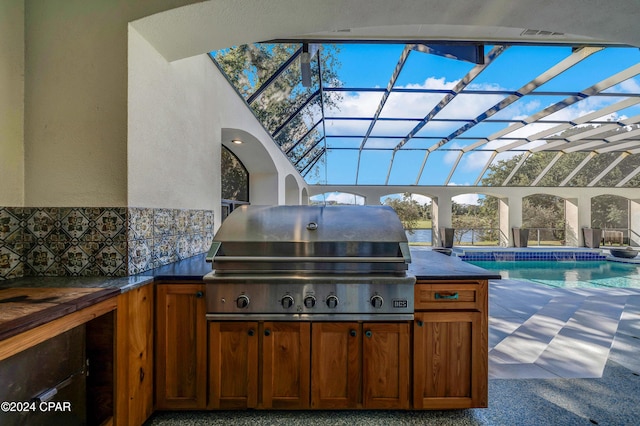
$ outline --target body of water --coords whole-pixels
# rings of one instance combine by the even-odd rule
[[[604,261],[470,261],[470,263],[499,274],[505,279],[523,280],[554,287],[571,288],[640,288],[640,264],[636,264]]]

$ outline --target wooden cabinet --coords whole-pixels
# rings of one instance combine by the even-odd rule
[[[116,345],[115,398],[115,425],[142,425],[153,412],[153,331],[154,289],[153,285],[147,285],[129,291],[118,296],[116,318]]]
[[[209,408],[216,409],[233,409],[256,408],[258,401],[258,322],[209,322],[209,383],[210,395]]]
[[[415,409],[449,409],[479,407],[487,407],[488,372],[487,280],[468,282],[417,283],[416,288],[416,310],[413,334],[413,405]]]
[[[304,408],[309,408],[310,380],[310,357],[311,353],[310,336],[310,322],[264,322],[262,332],[262,404],[263,408],[291,409]]]
[[[356,408],[361,402],[361,385],[362,369],[361,365],[362,339],[361,326],[358,322],[313,323],[312,336],[312,344],[313,350],[312,357],[311,408],[322,409],[335,409]]]
[[[356,408],[360,407],[372,409],[386,408],[393,409],[409,408],[410,368],[410,328],[408,323],[352,323],[312,323],[312,334],[313,355],[312,364],[312,407],[325,409]]]
[[[234,409],[238,408],[296,409],[309,408],[310,352],[310,324],[306,322],[209,322],[209,368],[210,408]]]
[[[363,323],[364,332],[363,343],[363,408],[388,409],[404,409],[409,408],[410,364],[410,328],[408,323]]]
[[[204,296],[204,284],[175,284],[157,284],[156,323],[156,404],[158,409],[205,409],[207,404],[207,335],[206,304]]]

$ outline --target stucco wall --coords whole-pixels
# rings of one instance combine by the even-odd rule
[[[220,204],[220,97],[214,88],[215,70],[210,60],[204,55],[169,63],[133,29],[130,29],[129,43],[128,140],[128,205],[139,207],[160,207],[212,209]]]
[[[134,2],[126,0],[67,0],[63,1],[25,0],[25,117],[24,134],[25,156],[25,189],[24,204],[30,206],[125,206],[127,202],[127,53],[128,22],[168,9],[193,2],[188,0],[155,0],[151,2]]]
[[[2,0],[0,4],[0,206],[5,205],[22,206],[24,199],[24,159],[23,136],[24,106],[24,7],[23,0]]]

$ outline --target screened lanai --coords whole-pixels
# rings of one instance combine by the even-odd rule
[[[408,192],[432,197],[437,213],[434,217],[433,228],[451,227],[451,197],[470,192],[499,197],[502,245],[512,244],[509,228],[522,225],[522,199],[538,192],[566,199],[566,225],[573,230],[566,244],[583,245],[580,228],[591,227],[591,199],[605,194],[628,198],[628,243],[636,243],[640,222],[637,189],[640,185],[640,50],[635,47],[608,44],[558,43],[398,42],[371,42],[303,40],[284,40],[235,47],[209,53],[211,58],[240,94],[276,143],[308,183],[310,195],[337,190],[359,195],[376,205],[384,195]]]

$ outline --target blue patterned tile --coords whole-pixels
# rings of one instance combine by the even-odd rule
[[[153,220],[154,218],[153,235],[154,239],[156,238],[160,238],[171,235],[174,235],[175,223],[175,214],[176,210],[170,209],[154,209],[154,213]]]
[[[189,210],[175,210],[175,227],[173,230],[173,235],[182,235],[187,233],[189,225],[191,215]]]
[[[154,210],[150,208],[130,208],[128,215],[128,240],[148,239],[153,238]]]
[[[139,240],[129,241],[128,250],[128,272],[131,274],[137,274],[148,270],[153,267],[152,251],[153,245],[153,239],[141,239]]]

